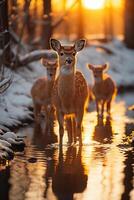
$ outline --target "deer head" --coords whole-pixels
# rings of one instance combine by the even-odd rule
[[[60,71],[66,74],[67,72],[67,74],[73,72],[74,72],[76,60],[76,56],[77,52],[81,51],[84,48],[85,44],[85,40],[83,39],[76,41],[74,45],[61,45],[60,41],[59,41],[55,39],[51,39],[50,42],[51,48],[57,52],[59,56],[59,61]]]
[[[58,66],[58,60],[56,59],[57,60],[54,59],[50,60],[42,58],[42,63],[45,68],[46,68],[47,76],[48,80],[54,80],[56,75],[56,73]]]
[[[107,70],[108,68],[108,64],[107,63],[103,65],[96,65],[88,64],[88,68],[91,70],[92,70],[94,78],[96,82],[99,81],[101,81],[103,77],[103,72]]]

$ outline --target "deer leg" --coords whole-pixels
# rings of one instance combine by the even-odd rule
[[[77,137],[76,132],[76,120],[74,116],[72,119],[72,129],[73,135],[74,143],[76,143],[76,135]]]
[[[66,125],[68,136],[68,143],[71,144],[73,140],[72,135],[72,122],[71,117],[70,117],[66,119]]]
[[[79,142],[81,146],[82,144],[82,138],[81,129],[82,121],[84,112],[85,111],[81,110],[77,113],[76,118],[76,125],[77,135],[79,138]]]
[[[64,132],[64,114],[60,112],[58,114],[57,112],[57,117],[59,124],[59,129],[60,141],[60,145],[62,145],[62,143]]]
[[[97,114],[99,117],[99,101],[96,100],[96,106]]]
[[[41,110],[41,105],[36,103],[34,103],[34,114],[35,120],[38,124],[39,120],[39,119],[40,115],[39,117]]]
[[[54,110],[53,106],[49,105],[47,105],[45,110],[46,110],[45,118],[46,120],[46,129],[49,135],[51,134],[52,131],[53,133],[54,123]]]
[[[101,114],[101,116],[103,116],[104,110],[105,101],[102,101]]]
[[[107,111],[108,115],[110,115],[111,105],[111,101],[110,99],[107,103]]]

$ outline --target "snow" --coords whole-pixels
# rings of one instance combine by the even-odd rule
[[[78,69],[80,69],[84,74],[89,84],[92,84],[92,74],[87,67],[87,63],[94,64],[103,64],[107,62],[109,63],[110,67],[108,71],[108,73],[112,76],[116,83],[118,87],[121,86],[130,86],[134,85],[134,50],[130,50],[125,47],[121,41],[117,40],[107,44],[102,45],[100,45],[106,47],[112,51],[113,53],[114,54],[109,54],[103,50],[97,49],[95,47],[91,47],[85,48],[80,54],[79,52],[78,61]]]
[[[38,77],[46,74],[45,68],[42,65],[40,61],[37,61],[32,63],[27,66],[21,68],[14,72],[14,77],[13,82],[9,89],[0,96],[0,128],[6,131],[7,127],[11,127],[20,125],[27,119],[32,120],[32,111],[28,108],[32,107],[32,101],[30,91],[33,83]],[[78,69],[82,71],[86,78],[87,82],[91,85],[93,81],[92,78],[92,74],[87,67],[87,63],[96,64],[103,64],[109,62],[110,66],[109,73],[115,81],[118,87],[123,86],[134,86],[134,50],[130,50],[125,47],[121,41],[115,40],[115,41],[100,45],[112,50],[113,54],[109,54],[105,51],[101,49],[97,49],[93,46],[88,47],[86,48],[78,54],[77,63]]]
[[[4,128],[3,126],[10,127],[17,126],[22,124],[22,121],[28,120],[32,120],[32,113],[29,108],[30,107],[32,106],[32,101],[30,93],[31,88],[34,81],[40,76],[42,76],[42,74],[45,74],[45,70],[39,62],[35,63],[34,63],[29,66],[33,69],[32,70],[26,67],[25,68],[21,68],[15,72],[14,73],[14,78],[12,84],[8,90],[3,94],[0,97],[0,121],[1,129],[5,129]]]

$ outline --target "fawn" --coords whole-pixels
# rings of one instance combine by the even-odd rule
[[[56,73],[58,65],[58,60],[56,59],[50,60],[46,59],[42,59],[42,64],[46,67],[47,75],[39,78],[33,85],[31,90],[32,100],[33,98],[34,109],[34,113],[35,119],[37,123],[40,122],[41,117],[40,119],[42,113],[46,114],[45,115],[46,127],[47,129],[48,122],[49,124],[50,114],[54,115],[53,114],[54,112],[54,108],[52,104],[51,98],[54,84],[56,75]]]
[[[107,107],[107,112],[109,116],[110,114],[111,106],[111,102],[114,97],[115,97],[116,93],[116,87],[114,82],[110,76],[106,73],[103,71],[106,71],[108,68],[108,64],[100,65],[95,66],[95,65],[88,64],[89,69],[92,70],[94,78],[94,84],[92,90],[95,97],[96,104],[97,114],[103,116],[104,110],[105,103]],[[101,113],[99,113],[100,109],[99,108],[99,104],[101,107]]]
[[[76,142],[76,132],[79,137],[80,144],[82,144],[81,135],[81,126],[85,109],[85,106],[88,99],[88,90],[87,83],[83,75],[80,71],[76,71],[76,65],[75,67],[76,59],[76,54],[84,48],[85,44],[85,40],[79,40],[73,45],[68,45],[66,46],[61,44],[58,40],[54,39],[50,39],[51,48],[54,50],[58,53],[59,59],[59,74],[56,80],[54,88],[53,101],[56,108],[57,119],[58,119],[59,124],[60,144],[62,144],[62,140],[64,133],[64,117],[66,120],[68,131],[68,141],[71,145],[72,142]]]

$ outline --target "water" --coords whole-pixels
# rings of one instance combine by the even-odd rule
[[[112,118],[111,120],[105,116],[103,120],[97,121],[95,110],[85,114],[83,126],[83,146],[76,145],[71,147],[67,146],[67,135],[65,131],[63,148],[59,150],[58,143],[46,146],[44,137],[39,130],[37,126],[35,131],[34,125],[19,129],[18,134],[27,135],[26,142],[27,146],[24,152],[20,153],[16,153],[15,159],[5,166],[0,166],[0,200],[80,200],[133,200],[134,196],[133,183],[134,179],[133,172],[134,168],[133,161],[133,150],[130,143],[130,134],[134,128],[134,120],[132,112],[128,112],[126,108],[127,106],[125,101],[118,98],[118,102],[113,105],[112,112]],[[58,127],[56,123],[55,130],[56,135],[58,132]]]

